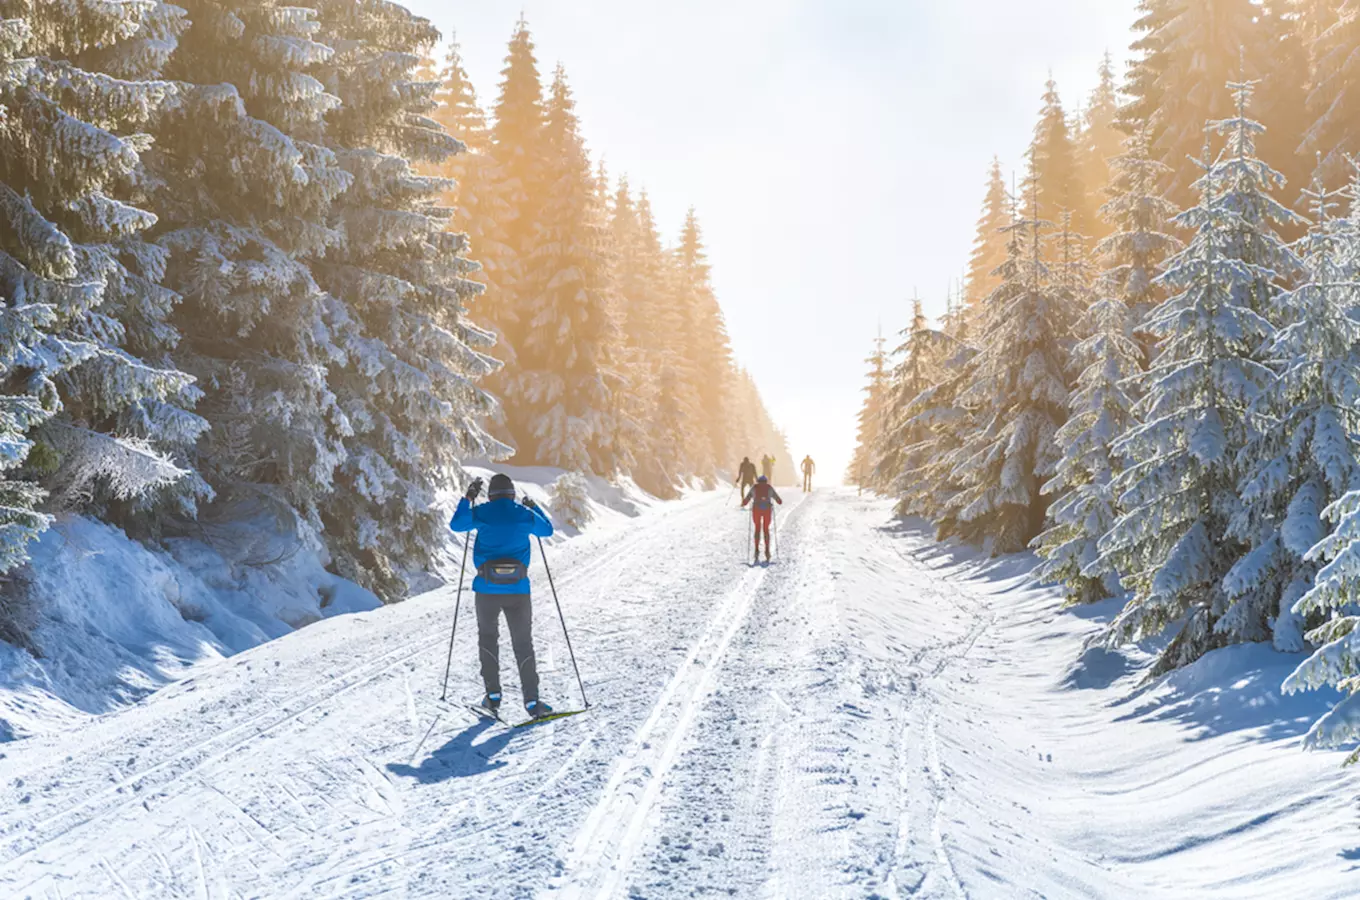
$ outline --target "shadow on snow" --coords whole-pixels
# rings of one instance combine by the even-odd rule
[[[505,761],[494,758],[513,741],[518,732],[503,728],[478,743],[473,743],[496,723],[485,718],[456,734],[442,746],[436,749],[417,767],[401,763],[389,763],[386,768],[396,776],[413,778],[423,784],[431,784],[457,778],[472,777],[487,773],[506,765]]]

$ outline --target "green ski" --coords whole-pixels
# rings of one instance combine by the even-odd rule
[[[574,710],[551,713],[547,715],[532,718],[512,725],[511,728],[521,728],[544,723],[555,720],[573,716],[586,712],[587,708],[586,709]]]

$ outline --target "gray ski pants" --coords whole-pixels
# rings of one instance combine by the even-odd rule
[[[514,594],[506,595],[477,593],[475,599],[481,671],[486,691],[490,693],[501,693],[499,653],[499,617],[504,612],[520,677],[523,698],[526,703],[538,699],[539,682],[532,638],[532,611],[531,594]]]

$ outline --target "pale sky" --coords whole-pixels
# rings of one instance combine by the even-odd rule
[[[665,240],[673,240],[689,205],[697,209],[737,359],[751,371],[796,460],[812,454],[822,483],[840,479],[852,451],[867,357],[879,322],[889,337],[908,323],[913,288],[934,316],[943,311],[945,290],[966,264],[990,158],[998,153],[1007,169],[1018,168],[1036,120],[1045,80],[1051,70],[1068,108],[1085,102],[1104,51],[1111,50],[1122,75],[1136,0],[605,0],[491,0],[457,4],[442,0],[406,0],[408,6],[458,38],[483,107],[494,105],[508,38],[522,9],[527,17],[545,78],[559,60],[565,65],[592,154],[603,154],[612,173],[648,190]]]

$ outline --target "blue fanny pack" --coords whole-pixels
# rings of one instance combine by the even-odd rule
[[[516,559],[508,558],[487,560],[478,569],[478,575],[491,584],[504,586],[517,584],[528,577],[528,566]]]

